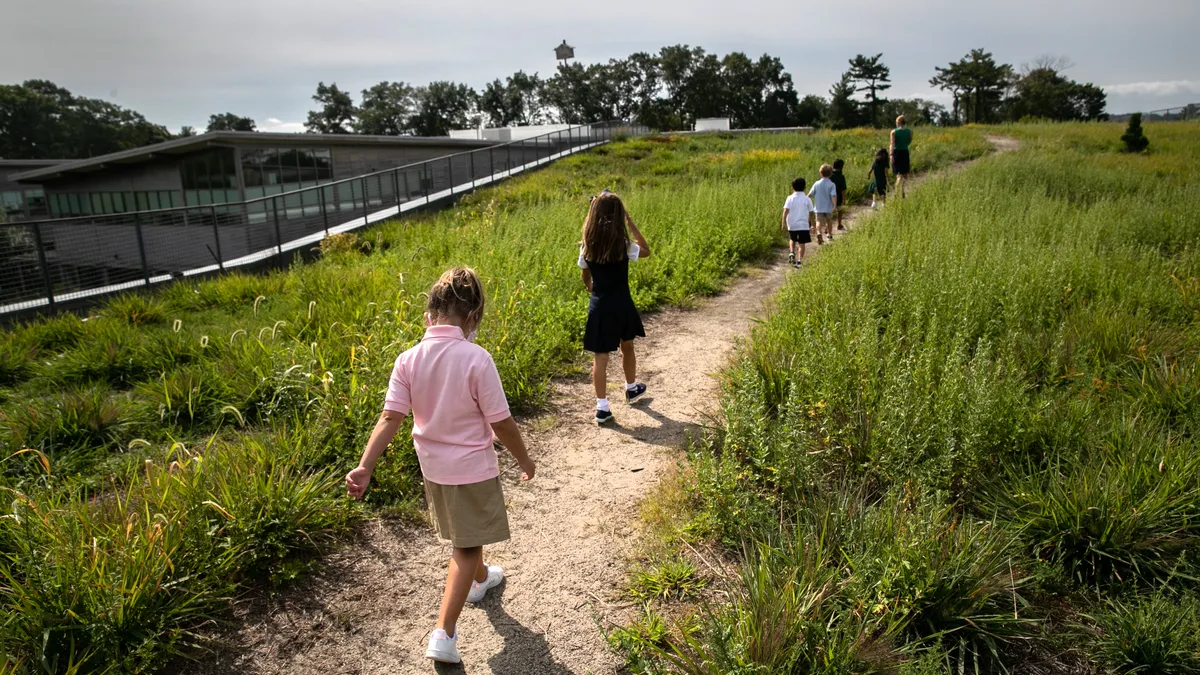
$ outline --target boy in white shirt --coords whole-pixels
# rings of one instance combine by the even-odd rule
[[[789,232],[789,263],[794,267],[799,267],[805,252],[805,244],[811,241],[811,227],[814,222],[814,204],[804,192],[807,181],[803,178],[796,178],[792,183],[793,193],[786,198],[783,211],[782,228]],[[795,255],[798,248],[799,256]]]
[[[826,164],[820,167],[821,179],[816,182],[809,193],[815,204],[818,244],[823,244],[822,231],[832,242],[833,238],[833,215],[836,209],[837,195],[836,185],[831,179],[833,168]]]

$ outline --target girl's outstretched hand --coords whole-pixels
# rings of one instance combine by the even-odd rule
[[[353,499],[361,499],[365,492],[369,484],[372,471],[360,465],[348,473],[345,478],[347,493]]]

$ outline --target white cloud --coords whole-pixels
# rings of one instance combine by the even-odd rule
[[[301,133],[305,132],[304,122],[285,122],[277,118],[272,117],[255,124],[259,131],[289,133]]]
[[[1103,85],[1103,89],[1110,95],[1124,96],[1129,95],[1152,96],[1172,96],[1182,94],[1200,94],[1200,81],[1188,80],[1175,80],[1173,81],[1153,81]]]

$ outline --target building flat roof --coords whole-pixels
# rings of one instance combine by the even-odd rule
[[[0,168],[21,167],[46,167],[68,162],[73,160],[59,159],[0,159]]]
[[[463,150],[496,145],[497,141],[443,137],[394,136],[376,136],[352,134],[324,134],[218,131],[190,137],[176,139],[133,149],[81,160],[41,160],[49,163],[42,168],[10,175],[9,179],[18,182],[44,182],[68,176],[92,173],[112,166],[136,164],[161,158],[186,154],[210,147],[229,147],[233,145],[304,146],[356,145],[443,146],[457,147]],[[1,160],[28,165],[39,160]]]

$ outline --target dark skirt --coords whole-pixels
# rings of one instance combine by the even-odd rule
[[[632,340],[636,337],[645,337],[644,328],[638,312],[631,299],[615,299],[592,296],[589,303],[589,309],[584,338],[584,348],[588,351],[596,353],[608,353],[618,350],[621,342]]]
[[[893,173],[899,175],[906,175],[910,173],[910,155],[909,150],[895,149],[894,153],[892,169]]]

